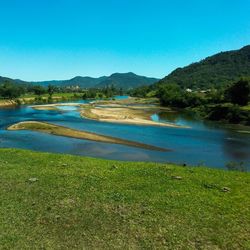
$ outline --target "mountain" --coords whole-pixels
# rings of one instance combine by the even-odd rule
[[[102,81],[106,79],[107,77],[94,78],[90,77],[84,77],[78,76],[68,80],[57,80],[47,81],[35,82],[31,82],[32,84],[37,85],[41,85],[47,87],[45,86],[52,85],[61,87],[74,86],[78,86],[84,88],[88,88],[93,87],[100,83]]]
[[[235,81],[242,77],[250,77],[250,44],[238,50],[223,52],[216,54],[205,59],[201,61],[182,68],[178,68],[161,80],[160,80],[159,84],[175,83],[185,88],[208,88],[212,87],[223,86],[227,84]]]
[[[99,77],[100,78],[84,77],[78,76],[71,79],[70,80],[54,81],[37,82],[33,82],[33,84],[37,84],[45,86],[48,86],[49,84],[53,85],[66,87],[69,86],[78,86],[82,88],[92,88],[90,87],[101,88],[113,85],[118,88],[128,89],[133,88],[144,85],[150,85],[157,82],[159,79],[136,75],[136,74],[130,72],[128,73],[115,73],[108,77],[107,76]]]
[[[3,82],[8,82],[14,84],[21,84],[25,85],[29,83],[18,79],[13,79],[6,77],[4,77],[0,76],[0,84],[5,83]]]
[[[7,80],[13,83],[19,84],[23,83],[24,84],[28,84],[39,85],[47,87],[48,85],[52,85],[61,87],[74,86],[78,86],[82,88],[100,88],[113,85],[118,88],[122,88],[125,90],[145,85],[150,85],[159,81],[159,79],[136,75],[136,74],[130,72],[128,73],[115,73],[108,77],[107,76],[103,76],[98,78],[88,77],[84,77],[78,76],[68,80],[54,80],[50,81],[30,82],[25,82],[20,80],[16,80],[4,77],[0,77],[0,84]]]
[[[102,87],[114,85],[117,88],[121,88],[128,89],[135,88],[141,86],[150,85],[159,81],[159,79],[142,76],[137,75],[131,72],[127,73],[117,73],[113,74],[102,81],[96,86],[98,87]]]

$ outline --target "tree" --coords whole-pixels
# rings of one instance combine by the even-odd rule
[[[33,86],[32,89],[34,93],[34,94],[39,96],[46,93],[46,89],[44,87],[37,85],[38,86]]]
[[[237,104],[242,106],[247,105],[250,99],[250,85],[248,81],[243,79],[235,83],[227,89],[226,88],[225,94],[226,98],[231,102],[234,104]]]
[[[172,106],[181,107],[185,106],[183,100],[183,92],[180,87],[176,84],[163,84],[165,85],[161,85],[158,90],[157,97],[159,97],[161,104],[165,106]]]
[[[56,91],[56,87],[52,85],[49,85],[48,88],[48,93],[50,97],[51,99],[52,97],[52,96],[55,92]]]
[[[18,86],[7,81],[1,86],[0,87],[0,96],[2,96],[4,98],[10,99],[14,99],[20,97],[24,92],[24,88],[22,86]]]

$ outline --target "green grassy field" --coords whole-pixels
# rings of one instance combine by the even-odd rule
[[[249,104],[246,106],[242,107],[243,110],[250,111],[250,104]]]
[[[59,98],[62,97],[69,98],[73,98],[75,94],[76,95],[81,96],[83,95],[80,93],[57,93],[53,94],[53,97]],[[34,94],[26,94],[24,95],[23,95],[19,98],[34,98],[38,96]],[[44,94],[40,96],[43,98],[48,98],[49,96],[49,94]]]
[[[164,164],[119,162],[65,155],[42,153],[13,149],[0,149],[0,193],[1,197],[0,218],[0,249],[139,249],[249,249],[250,222],[249,218],[250,210],[250,177],[249,173],[225,171],[199,167],[193,168]]]

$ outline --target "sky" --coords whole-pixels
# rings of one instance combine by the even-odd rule
[[[0,0],[0,75],[22,80],[31,81],[59,79],[69,79],[75,76],[91,76],[96,77],[104,75],[109,75],[116,72],[133,72],[137,74],[161,78],[168,74],[177,67],[182,67],[216,53],[228,50],[238,49],[250,43],[250,0]]]

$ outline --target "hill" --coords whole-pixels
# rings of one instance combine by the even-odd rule
[[[31,82],[31,83],[35,85],[41,85],[47,87],[45,86],[52,85],[61,87],[78,86],[82,88],[89,88],[94,87],[102,81],[106,79],[108,77],[102,77],[98,78],[88,77],[77,76],[73,78],[68,80],[53,80],[49,81]]]
[[[159,79],[142,76],[137,75],[131,72],[127,73],[117,73],[113,74],[109,77],[100,82],[97,86],[98,87],[103,87],[113,85],[117,88],[124,88],[128,89],[135,88],[141,86],[145,86],[150,85],[157,82]]]
[[[19,84],[26,85],[29,83],[18,79],[13,79],[6,77],[4,77],[0,76],[0,84],[3,84],[4,82],[8,82],[12,84]]]
[[[178,68],[171,73],[160,81],[159,84],[175,83],[185,88],[190,88],[194,89],[199,88],[206,89],[212,87],[224,86],[228,84],[237,80],[242,77],[250,77],[250,44],[238,50],[223,52],[217,54],[209,57],[201,61],[182,68]]]
[[[25,82],[20,80],[16,80],[5,77],[0,77],[0,84],[6,81],[17,84],[28,84],[39,85],[44,86],[53,85],[61,87],[78,86],[82,88],[101,88],[107,86],[113,85],[118,88],[122,88],[125,90],[145,85],[150,85],[158,81],[159,79],[136,75],[136,74],[130,72],[128,73],[116,73],[109,76],[103,76],[98,78],[78,76],[68,80],[54,80],[50,81],[30,82]]]

